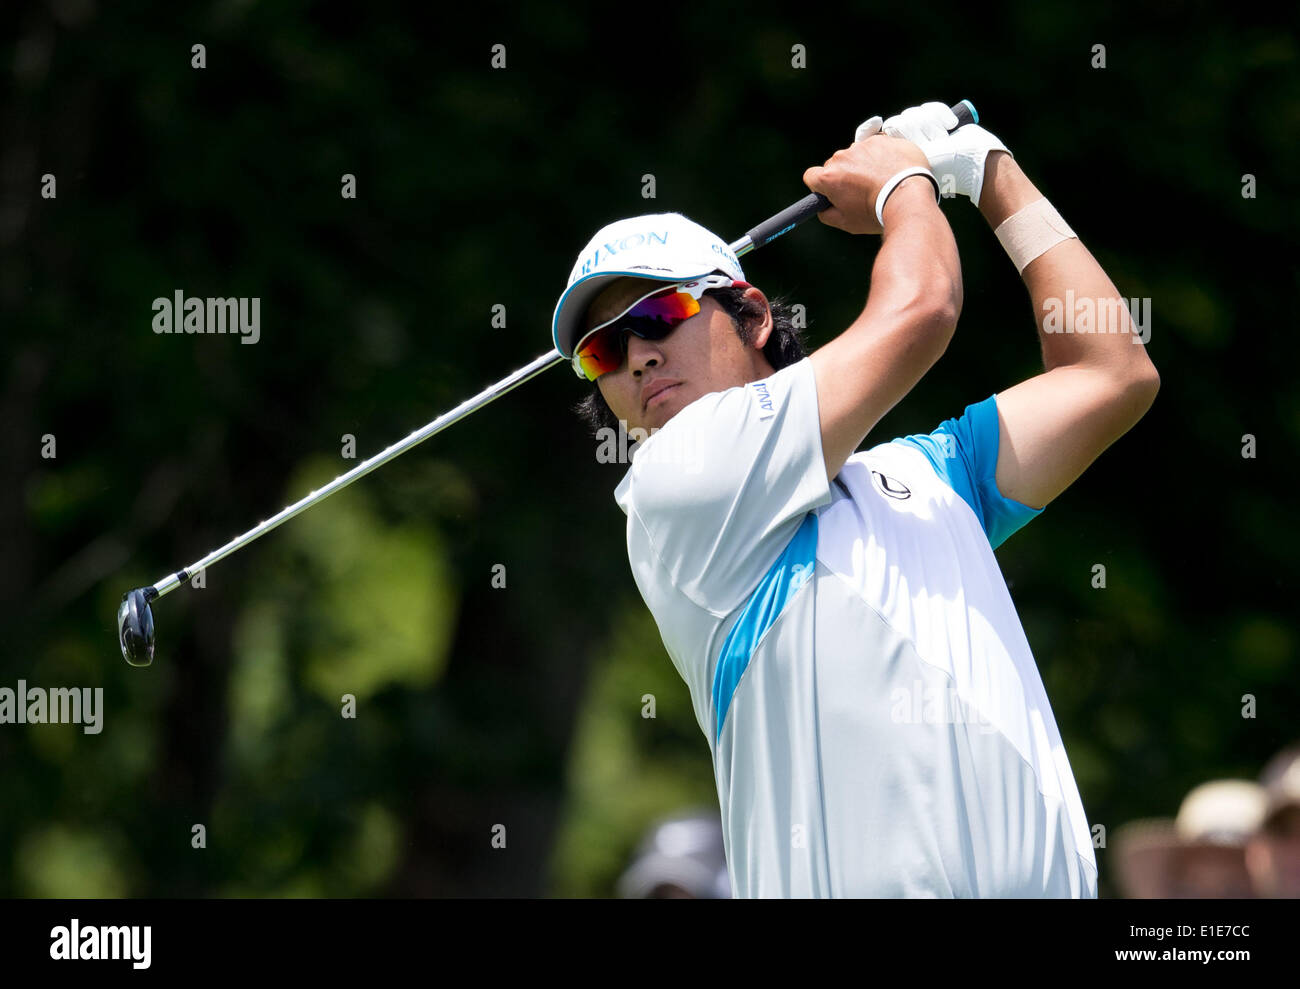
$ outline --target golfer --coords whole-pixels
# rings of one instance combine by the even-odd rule
[[[634,578],[690,695],[713,758],[731,888],[737,897],[1096,897],[1097,874],[1088,822],[1046,692],[993,551],[1062,492],[1151,406],[1160,380],[1110,279],[997,138],[973,123],[960,128],[944,104],[928,103],[860,126],[855,142],[803,176],[808,187],[831,200],[821,221],[852,234],[880,235],[864,310],[839,336],[807,355],[786,311],[749,283],[726,242],[677,213],[621,219],[598,232],[579,257],[554,314],[554,344],[595,387],[582,407],[592,424],[618,424],[641,440],[614,497],[627,517],[627,549]],[[884,440],[872,431],[942,355],[954,332],[964,297],[957,248],[938,195],[962,195],[976,204],[1026,282],[1038,320],[1044,372],[974,403],[929,433]],[[1068,298],[1094,306],[1088,325],[1071,308],[1055,326],[1047,316]]]

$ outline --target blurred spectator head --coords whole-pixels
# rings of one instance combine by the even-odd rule
[[[1267,797],[1264,818],[1258,832],[1246,847],[1246,862],[1257,896],[1275,898],[1300,898],[1300,744],[1290,746],[1274,756],[1262,771],[1260,780]]]
[[[1216,780],[1200,785],[1185,795],[1175,819],[1140,820],[1124,825],[1116,835],[1115,844],[1119,882],[1126,896],[1134,898],[1251,898],[1256,896],[1246,864],[1245,848],[1263,821],[1267,800],[1263,787],[1249,780]]]
[[[618,896],[626,898],[731,898],[721,825],[717,814],[704,811],[692,811],[660,820],[644,836],[638,846],[631,863],[618,882]]]

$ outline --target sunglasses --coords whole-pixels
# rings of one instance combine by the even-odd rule
[[[591,381],[621,366],[626,355],[626,333],[632,333],[643,339],[655,341],[665,338],[681,323],[700,312],[700,299],[706,290],[737,285],[748,287],[748,283],[736,281],[725,275],[711,275],[653,290],[634,303],[622,313],[592,329],[582,338],[575,350],[572,365],[576,374]]]

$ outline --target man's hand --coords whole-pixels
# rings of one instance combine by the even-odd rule
[[[856,136],[860,142],[878,133],[908,140],[920,148],[940,184],[941,193],[947,197],[956,194],[965,196],[978,206],[984,181],[986,160],[991,151],[1010,152],[996,136],[976,124],[967,124],[949,134],[949,128],[956,127],[957,119],[949,107],[939,102],[929,102],[908,109],[883,121],[877,115],[860,125]]]
[[[827,197],[833,205],[819,214],[821,222],[853,234],[882,233],[882,228],[875,215],[876,198],[887,181],[899,172],[912,167],[929,168],[925,153],[909,140],[881,135],[875,135],[836,152],[821,166],[814,166],[805,171],[803,179],[808,188]],[[933,197],[933,185],[924,176],[912,176],[895,188],[917,181],[928,186]]]

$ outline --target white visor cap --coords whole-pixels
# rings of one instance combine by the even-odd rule
[[[603,288],[616,279],[629,276],[670,282],[683,281],[721,271],[738,282],[746,280],[739,261],[726,242],[702,226],[677,213],[646,215],[619,220],[604,227],[595,234],[578,257],[553,315],[553,339],[556,349],[566,358],[573,358],[573,349],[583,334],[586,310]]]

